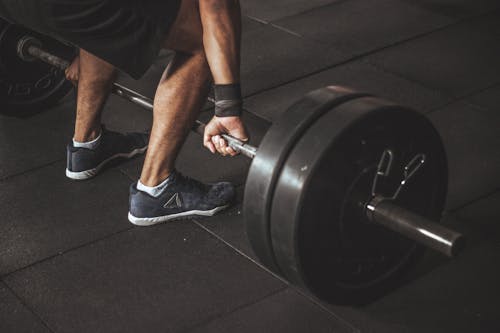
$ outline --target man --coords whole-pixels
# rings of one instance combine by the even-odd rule
[[[211,80],[213,80],[216,103],[215,115],[205,128],[204,145],[213,153],[232,156],[236,154],[220,136],[223,132],[245,141],[249,139],[241,120],[242,102],[239,82],[241,18],[238,0],[165,0],[161,2],[105,0],[3,0],[0,4],[0,13],[9,20],[74,44],[80,48],[80,53],[66,72],[69,79],[78,81],[75,131],[73,140],[68,146],[68,161],[66,175],[73,179],[87,179],[96,175],[107,162],[119,157],[130,158],[147,151],[140,179],[130,187],[130,201],[129,220],[136,225],[150,225],[169,220],[195,215],[210,216],[229,206],[234,198],[235,192],[232,184],[224,182],[208,185],[186,177],[175,170],[176,157],[207,96]],[[146,71],[162,46],[177,52],[163,74],[157,88],[154,100],[153,125],[149,138],[141,133],[121,134],[110,131],[101,125],[101,113],[119,68],[137,79]]]

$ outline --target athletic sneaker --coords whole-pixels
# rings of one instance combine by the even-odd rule
[[[211,216],[224,209],[230,206],[235,197],[235,192],[234,187],[231,183],[225,182],[221,182],[209,185],[187,177],[176,171],[171,174],[169,183],[158,197],[154,197],[145,192],[141,191],[137,189],[137,183],[132,184],[130,190],[130,210],[128,216],[129,221],[135,225],[144,226],[153,225],[162,222],[186,218],[194,216]]]
[[[84,180],[94,177],[108,163],[118,158],[129,159],[137,155],[145,152],[148,144],[149,134],[145,133],[131,133],[123,134],[107,130],[105,127],[103,127],[99,144],[95,149],[90,149],[78,147],[74,147],[72,141],[67,147],[67,162],[66,177],[76,180]]]

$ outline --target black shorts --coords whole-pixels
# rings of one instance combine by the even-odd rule
[[[180,0],[69,0],[0,0],[0,15],[8,20],[24,26],[32,30],[66,41],[91,53],[108,62],[137,79],[143,75],[155,59],[169,30],[177,15],[180,5]]]

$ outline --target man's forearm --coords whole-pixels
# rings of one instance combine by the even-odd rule
[[[240,82],[240,54],[241,32],[241,16],[239,0],[199,0],[201,18],[203,27],[203,39],[206,56],[210,67],[215,84],[231,84]]]

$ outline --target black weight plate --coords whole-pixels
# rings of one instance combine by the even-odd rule
[[[345,88],[334,86],[313,91],[293,105],[274,123],[261,141],[257,154],[253,161],[248,174],[245,188],[243,208],[248,236],[253,250],[265,266],[278,273],[272,250],[269,228],[270,203],[273,196],[274,184],[281,170],[281,166],[287,155],[304,131],[324,113],[344,102],[367,94],[358,93]]]
[[[75,48],[62,43],[51,38],[23,28],[19,26],[2,21],[2,28],[0,32],[0,113],[12,116],[25,116],[42,111],[47,107],[56,103],[72,89],[72,84],[65,79],[64,72],[40,61],[25,61],[17,56],[17,42],[24,36],[28,35],[33,36],[40,40],[44,48],[66,59],[72,59],[76,54]]]
[[[445,201],[447,186],[447,164],[444,149],[439,135],[426,117],[415,112],[374,97],[363,97],[342,104],[316,121],[303,135],[289,154],[275,187],[271,215],[271,231],[274,254],[281,271],[291,282],[307,288],[323,299],[337,303],[358,303],[367,301],[384,293],[398,281],[402,274],[421,253],[422,248],[412,241],[383,227],[367,221],[363,208],[371,196],[371,189],[378,162],[384,150],[389,148],[395,154],[391,175],[382,181],[380,189],[384,195],[392,194],[403,176],[403,168],[416,154],[423,153],[427,156],[426,164],[414,175],[395,203],[416,213],[434,220],[439,220]]]

